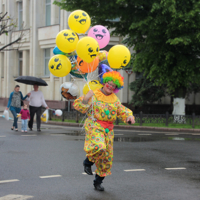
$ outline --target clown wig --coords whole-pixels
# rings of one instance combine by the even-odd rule
[[[123,88],[124,83],[123,81],[124,77],[122,77],[120,73],[116,71],[109,71],[111,72],[107,72],[103,74],[101,82],[103,83],[101,84],[104,84],[110,81],[112,81],[116,86],[116,90],[115,88],[114,93],[116,93],[121,89]]]

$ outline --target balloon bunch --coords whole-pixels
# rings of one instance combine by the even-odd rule
[[[83,78],[87,81],[88,75],[93,72],[98,68],[99,75],[100,79],[104,73],[113,69],[120,69],[124,67],[129,63],[130,59],[130,52],[126,46],[122,45],[116,45],[111,48],[108,52],[104,50],[100,51],[100,49],[106,47],[110,40],[110,34],[107,28],[101,25],[97,25],[91,28],[90,28],[91,22],[90,16],[85,11],[81,10],[77,10],[72,12],[68,18],[68,22],[70,29],[66,29],[59,32],[56,37],[56,46],[53,51],[54,55],[49,62],[49,69],[51,73],[55,76],[59,77],[63,77],[69,74],[74,77]],[[100,87],[98,80],[93,80],[97,82],[86,83],[89,88],[85,86],[84,93],[95,83]],[[79,38],[79,34],[84,34],[87,30],[89,35]],[[68,98],[66,94],[64,98]],[[88,32],[89,27],[90,29]]]

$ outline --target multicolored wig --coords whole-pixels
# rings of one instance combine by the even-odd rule
[[[101,81],[102,84],[104,84],[110,81],[112,81],[116,86],[116,90],[115,88],[114,93],[116,93],[121,89],[123,88],[124,83],[123,81],[124,77],[122,77],[120,73],[116,71],[109,71],[111,72],[107,72],[103,74]]]

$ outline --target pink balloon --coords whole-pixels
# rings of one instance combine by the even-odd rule
[[[108,30],[104,26],[100,25],[97,25],[93,27],[89,30],[88,35],[88,36],[92,37],[98,42],[100,49],[106,47],[109,42],[110,38],[110,34]]]

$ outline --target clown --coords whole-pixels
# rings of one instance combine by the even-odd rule
[[[94,91],[90,90],[86,95],[79,98],[75,100],[74,104],[74,108],[79,111],[83,113],[87,113],[88,117],[86,120],[84,125],[86,133],[85,140],[84,149],[86,153],[86,158],[83,163],[84,167],[84,171],[89,175],[93,175],[91,167],[95,162],[96,168],[96,173],[94,182],[94,186],[96,190],[100,191],[104,191],[104,187],[101,185],[102,181],[106,176],[111,175],[111,170],[113,158],[113,147],[114,131],[113,133],[114,124],[113,124],[117,117],[121,119],[127,123],[135,123],[135,121],[131,110],[123,106],[118,98],[115,94],[117,92],[123,87],[123,77],[119,74],[121,73],[114,71],[104,73],[102,78],[103,88],[95,90]]]

